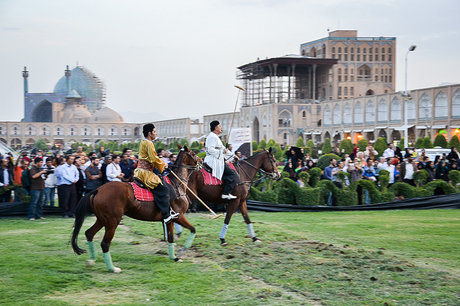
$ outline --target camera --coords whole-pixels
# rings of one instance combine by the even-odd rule
[[[47,171],[46,174],[46,175],[53,174],[55,169],[46,167],[42,167],[41,169],[40,167],[40,171]]]

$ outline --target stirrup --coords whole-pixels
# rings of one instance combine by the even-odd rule
[[[237,197],[229,193],[230,194],[222,194],[221,198],[224,199],[233,200],[231,199],[236,199]]]
[[[177,219],[179,217],[179,213],[176,213],[171,207],[170,211],[170,215],[172,219]]]

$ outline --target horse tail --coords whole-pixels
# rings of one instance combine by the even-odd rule
[[[74,230],[73,230],[71,243],[74,251],[77,255],[82,255],[80,254],[86,253],[86,250],[79,248],[77,242],[77,238],[84,221],[87,214],[93,212],[92,208],[91,208],[94,198],[99,190],[96,189],[83,197],[79,202],[76,209],[75,217]]]

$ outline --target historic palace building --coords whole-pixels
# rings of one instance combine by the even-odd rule
[[[356,30],[337,30],[329,33],[328,37],[301,44],[299,54],[258,60],[238,67],[237,78],[245,89],[242,93],[239,112],[204,115],[202,119],[180,118],[153,122],[157,128],[159,140],[167,144],[185,137],[190,143],[196,140],[203,141],[209,131],[209,123],[213,120],[219,120],[223,127],[223,137],[227,135],[233,120],[233,128],[251,128],[253,141],[273,139],[282,144],[294,144],[299,136],[321,143],[328,137],[335,143],[347,138],[355,142],[362,137],[371,141],[384,136],[388,142],[399,141],[404,134],[406,116],[408,123],[409,144],[414,144],[417,138],[428,135],[433,139],[439,133],[449,138],[460,131],[460,84],[449,85],[408,91],[408,97],[395,90],[395,71],[396,37],[359,37]],[[106,106],[104,84],[96,75],[83,66],[77,66],[71,70],[67,67],[63,76],[57,83],[52,93],[28,93],[29,72],[24,68],[24,119],[20,122],[0,122],[0,141],[13,147],[32,146],[40,137],[51,145],[62,145],[66,147],[75,142],[93,144],[101,141],[134,142],[142,138],[142,123],[126,123],[118,113]]]

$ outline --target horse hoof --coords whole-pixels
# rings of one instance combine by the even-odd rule
[[[113,272],[116,273],[120,273],[122,270],[120,268],[116,267],[114,267]]]
[[[90,267],[94,266],[95,262],[95,260],[87,260],[86,265],[88,266],[86,267]]]
[[[219,244],[223,247],[228,246],[228,243],[226,242]]]
[[[177,256],[180,257],[184,254],[187,249],[185,248],[181,248],[179,251],[178,249]]]
[[[258,239],[253,242],[257,244],[262,244],[262,241]]]
[[[177,257],[173,260],[176,262],[182,262],[182,259],[181,259]]]

